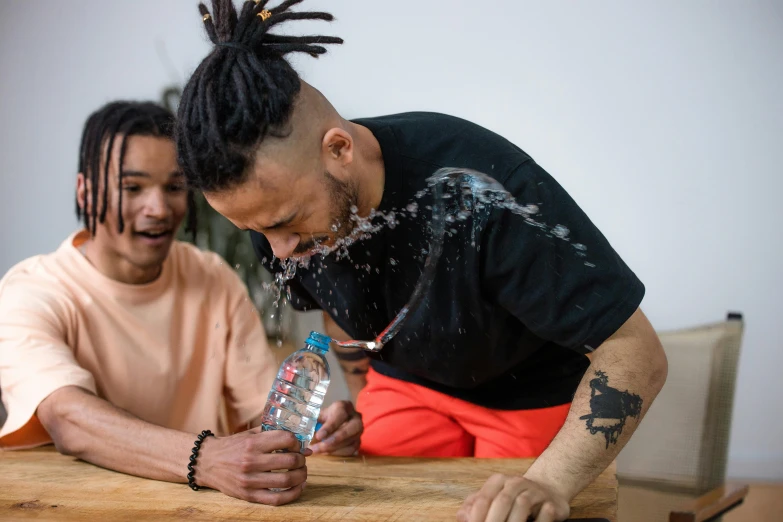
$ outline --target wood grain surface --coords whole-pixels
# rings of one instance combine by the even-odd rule
[[[308,486],[300,499],[286,506],[272,507],[244,502],[211,490],[192,491],[185,485],[148,480],[109,471],[58,453],[51,446],[33,450],[0,453],[0,520],[36,519],[41,520],[233,520],[276,521],[312,520],[349,522],[356,521],[453,521],[464,497],[478,489],[492,473],[522,474],[533,461],[522,459],[431,459],[360,457],[349,458],[323,457],[308,457]],[[613,465],[572,502],[572,519],[596,517],[616,521],[617,485]]]

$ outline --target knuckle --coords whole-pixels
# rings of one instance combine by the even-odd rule
[[[509,477],[505,480],[509,485],[516,486],[526,483],[526,479],[519,477],[514,476],[516,477]]]
[[[473,508],[482,511],[487,510],[491,504],[491,499],[485,496],[483,494],[476,497],[473,502]]]
[[[237,485],[240,490],[247,493],[252,490],[250,481],[249,477],[245,475],[240,475],[236,480]]]
[[[252,455],[246,454],[240,458],[238,468],[241,473],[245,474],[250,473],[253,469],[253,460]]]
[[[521,508],[524,508],[529,507],[530,503],[528,496],[524,494],[524,492],[515,497],[512,502],[517,506]]]
[[[291,472],[292,473],[287,473],[282,477],[281,482],[282,487],[289,488],[297,485],[301,483],[302,481],[301,477],[299,477],[299,474]]]
[[[242,448],[245,453],[254,453],[256,446],[256,441],[254,437],[249,437],[244,439],[242,443]]]
[[[301,466],[297,466],[298,460],[298,454],[288,453],[290,454],[285,454],[281,455],[281,469],[294,469]]]

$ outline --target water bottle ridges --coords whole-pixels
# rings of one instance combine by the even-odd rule
[[[311,440],[330,380],[329,365],[325,357],[330,339],[325,336],[311,335],[305,347],[290,355],[282,364],[270,391],[263,415],[262,426],[265,431],[279,429],[293,432],[299,440],[303,451]]]
[[[291,410],[278,403],[278,404],[274,405],[273,408],[284,411],[292,415],[301,419],[305,419],[309,421],[314,419],[312,418],[314,417],[309,417],[301,414],[301,413]]]

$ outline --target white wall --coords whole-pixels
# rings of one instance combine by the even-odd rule
[[[305,78],[323,90],[347,117],[420,109],[442,111],[466,117],[502,133],[531,154],[569,190],[648,286],[643,306],[657,328],[666,329],[722,319],[727,310],[742,310],[747,320],[736,401],[729,474],[783,479],[783,378],[783,330],[777,321],[783,278],[780,273],[783,175],[775,148],[783,142],[783,3],[768,1],[661,1],[644,5],[617,0],[589,3],[440,0],[402,4],[376,1],[310,0],[303,6],[329,10],[339,18],[333,25],[303,23],[294,31],[325,31],[345,37],[346,44],[318,60],[296,60]],[[0,3],[0,160],[1,272],[25,256],[55,248],[72,227],[72,191],[80,126],[89,110],[114,97],[157,97],[164,83],[185,77],[207,50],[194,0],[138,0],[130,4],[97,0],[70,2],[7,0]],[[177,73],[162,65],[154,43],[163,41]]]

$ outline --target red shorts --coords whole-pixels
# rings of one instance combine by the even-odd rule
[[[539,456],[564,424],[571,404],[538,409],[509,411],[491,409],[460,400],[422,386],[382,375],[370,368],[366,386],[359,395],[357,409],[363,415],[364,431],[359,452],[366,455],[432,457],[527,458]]]

